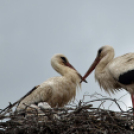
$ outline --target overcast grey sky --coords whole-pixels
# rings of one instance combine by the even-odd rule
[[[83,76],[94,59],[99,48],[104,45],[110,45],[114,47],[116,55],[114,56],[118,56],[128,52],[134,52],[134,0],[65,0],[67,1],[59,0],[29,0],[25,1],[11,0],[13,1],[4,0],[0,2],[0,75],[0,108],[3,108],[8,105],[8,102],[14,102],[24,95],[26,93],[33,87],[41,83],[51,77],[60,75],[51,68],[50,60],[53,55],[57,53],[62,53],[66,55],[72,65],[73,65]],[[97,92],[109,97],[109,95],[102,90],[100,88],[97,82],[95,82],[94,76],[94,72],[87,78],[88,84],[82,83],[82,90],[77,95],[77,100],[82,99],[83,94],[87,92],[90,94]],[[121,99],[129,106],[131,106],[131,100],[129,94]],[[117,99],[121,96],[128,92],[123,90],[114,95],[110,96]],[[114,110],[118,108],[114,106],[112,107]],[[123,104],[122,108],[126,108]]]

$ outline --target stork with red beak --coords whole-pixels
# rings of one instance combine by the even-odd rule
[[[75,98],[76,93],[76,89],[81,85],[80,82],[82,78],[82,77],[76,70],[69,62],[67,58],[62,54],[57,54],[52,57],[51,62],[52,67],[59,73],[63,76],[55,77],[53,77],[49,79],[32,90],[23,97],[20,102],[17,108],[17,111],[24,110],[26,107],[27,106],[23,104],[27,104],[29,107],[29,105],[34,104],[41,102],[46,102],[52,107],[57,107],[55,106],[62,107],[74,98]]]
[[[98,82],[101,88],[102,87],[106,92],[111,93],[109,92],[113,93],[118,90],[124,88],[122,89],[126,89],[131,95],[133,107],[134,109],[134,53],[128,53],[119,57],[115,58],[114,57],[114,51],[113,47],[107,45],[102,47],[98,50],[97,56],[95,60],[92,65],[91,65],[89,69],[83,77],[82,80],[86,80],[85,79],[95,68],[95,78]]]

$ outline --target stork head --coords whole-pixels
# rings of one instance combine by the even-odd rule
[[[67,58],[62,54],[58,54],[54,55],[51,59],[51,64],[54,69],[58,72],[60,73],[61,69],[61,67],[64,67],[62,68],[67,67],[68,67],[74,70],[76,70],[69,62]],[[61,65],[62,65],[63,66],[61,66]]]
[[[97,55],[94,61],[84,76],[83,75],[82,81],[86,79],[91,72],[92,72],[99,63],[100,61],[104,59],[107,63],[108,61],[109,63],[108,59],[107,62],[104,58],[107,56],[109,60],[110,59],[113,59],[114,55],[114,51],[113,47],[109,46],[110,45],[106,45],[104,46],[103,46],[98,50]]]
[[[58,54],[54,55],[51,59],[51,64],[54,69],[59,73],[62,75],[65,73],[67,73],[66,70],[68,68],[75,70],[78,75],[78,77],[79,75],[82,80],[82,77],[75,68],[71,65],[66,57],[62,54]],[[86,82],[86,80],[83,81]]]

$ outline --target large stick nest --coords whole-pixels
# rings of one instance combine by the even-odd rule
[[[130,109],[126,111],[122,110],[117,99],[107,98],[102,96],[96,99],[91,100],[86,102],[84,102],[84,97],[86,96],[83,96],[83,100],[80,100],[78,104],[74,106],[75,105],[69,105],[63,108],[44,108],[46,107],[31,108],[29,105],[25,110],[25,116],[21,115],[17,113],[13,110],[16,105],[19,101],[18,101],[13,104],[10,103],[6,108],[1,110],[0,113],[0,134],[51,134],[61,134],[59,133],[68,134],[121,134],[134,134],[134,130],[133,129],[134,125],[133,120],[133,109]],[[102,109],[102,105],[107,101],[111,101],[111,103],[115,103],[116,104],[120,111],[116,111],[103,108]],[[94,102],[100,102],[98,107],[93,107],[92,103]],[[27,108],[32,110],[27,110]],[[96,96],[96,94],[93,95]]]

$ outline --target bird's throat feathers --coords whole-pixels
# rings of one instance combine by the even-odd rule
[[[77,89],[80,88],[81,88],[81,82],[80,84],[81,79],[81,75],[76,71],[71,69],[68,69],[68,73],[67,71],[66,75],[63,76],[67,78],[67,79],[75,84],[76,84]]]
[[[78,86],[76,87],[81,87],[81,83],[80,85],[81,79],[82,77],[81,76],[77,71],[71,68],[67,67],[63,65],[59,65],[59,67],[58,65],[56,69],[55,67],[55,70],[69,81],[72,82]]]

